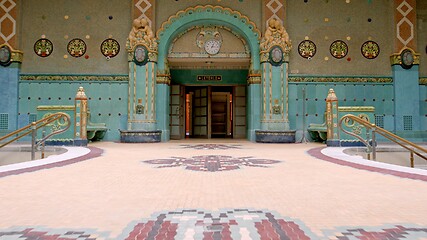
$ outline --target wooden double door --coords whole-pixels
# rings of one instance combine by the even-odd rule
[[[246,86],[193,86],[171,85],[170,115],[170,123],[171,139],[180,139],[193,137],[196,138],[246,138]]]

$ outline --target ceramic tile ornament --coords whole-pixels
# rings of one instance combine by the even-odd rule
[[[34,45],[34,52],[40,57],[48,57],[53,51],[53,43],[48,39],[43,38],[38,40],[37,40]]]
[[[335,40],[330,46],[330,52],[332,56],[338,59],[342,59],[343,58],[347,55],[348,51],[348,47],[346,43],[344,41],[340,40]]]
[[[118,41],[114,39],[110,38],[109,38],[107,39],[106,39],[102,42],[100,47],[101,51],[102,54],[106,57],[107,57],[111,58],[116,57],[120,50],[120,45]]]
[[[361,52],[364,57],[368,59],[374,59],[378,56],[380,52],[380,48],[378,44],[376,42],[372,41],[367,41],[361,45]]]
[[[298,51],[301,57],[309,59],[313,57],[316,53],[316,46],[314,42],[310,40],[305,40],[301,42],[300,43],[298,46]]]
[[[82,56],[85,54],[86,50],[86,44],[82,39],[76,38],[70,41],[67,46],[67,50],[70,55],[77,58]]]

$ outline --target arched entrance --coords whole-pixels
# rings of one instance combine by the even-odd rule
[[[198,6],[178,12],[167,21],[163,23],[157,34],[159,40],[158,51],[158,73],[171,76],[170,86],[166,84],[157,84],[156,112],[157,116],[157,126],[162,132],[162,140],[167,142],[171,137],[181,138],[185,135],[208,137],[221,136],[225,137],[232,136],[246,137],[251,140],[254,130],[259,127],[259,94],[259,84],[247,85],[247,79],[250,74],[260,70],[259,45],[260,33],[253,22],[237,11],[225,7],[206,5],[208,6]],[[234,115],[238,111],[244,111],[244,125],[239,123],[240,128],[236,134],[236,122],[230,122],[243,115]],[[225,114],[230,121],[220,122],[219,116]],[[188,108],[188,102],[193,105]],[[193,121],[189,127],[189,120]],[[235,50],[240,47],[240,51]]]

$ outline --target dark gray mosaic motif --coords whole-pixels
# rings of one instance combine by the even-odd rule
[[[158,168],[163,168],[178,167],[185,166],[185,169],[190,170],[198,171],[213,172],[233,170],[240,169],[241,166],[266,168],[271,164],[279,163],[280,161],[275,160],[263,159],[257,159],[250,157],[236,157],[221,155],[205,155],[201,156],[194,156],[190,158],[178,157],[173,157],[165,159],[158,159],[142,161],[146,163],[160,165]]]

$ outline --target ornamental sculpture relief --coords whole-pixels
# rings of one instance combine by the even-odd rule
[[[268,21],[268,25],[264,35],[261,41],[260,46],[261,61],[267,61],[269,58],[269,52],[273,46],[277,46],[282,49],[284,54],[288,54],[290,51],[292,46],[291,41],[287,32],[285,28],[279,20],[273,18]]]
[[[145,46],[148,51],[148,57],[150,61],[157,61],[157,40],[155,37],[154,33],[149,25],[147,20],[144,18],[139,19],[135,19],[132,24],[132,28],[129,34],[126,46],[129,52],[132,53],[136,46],[141,45]]]

